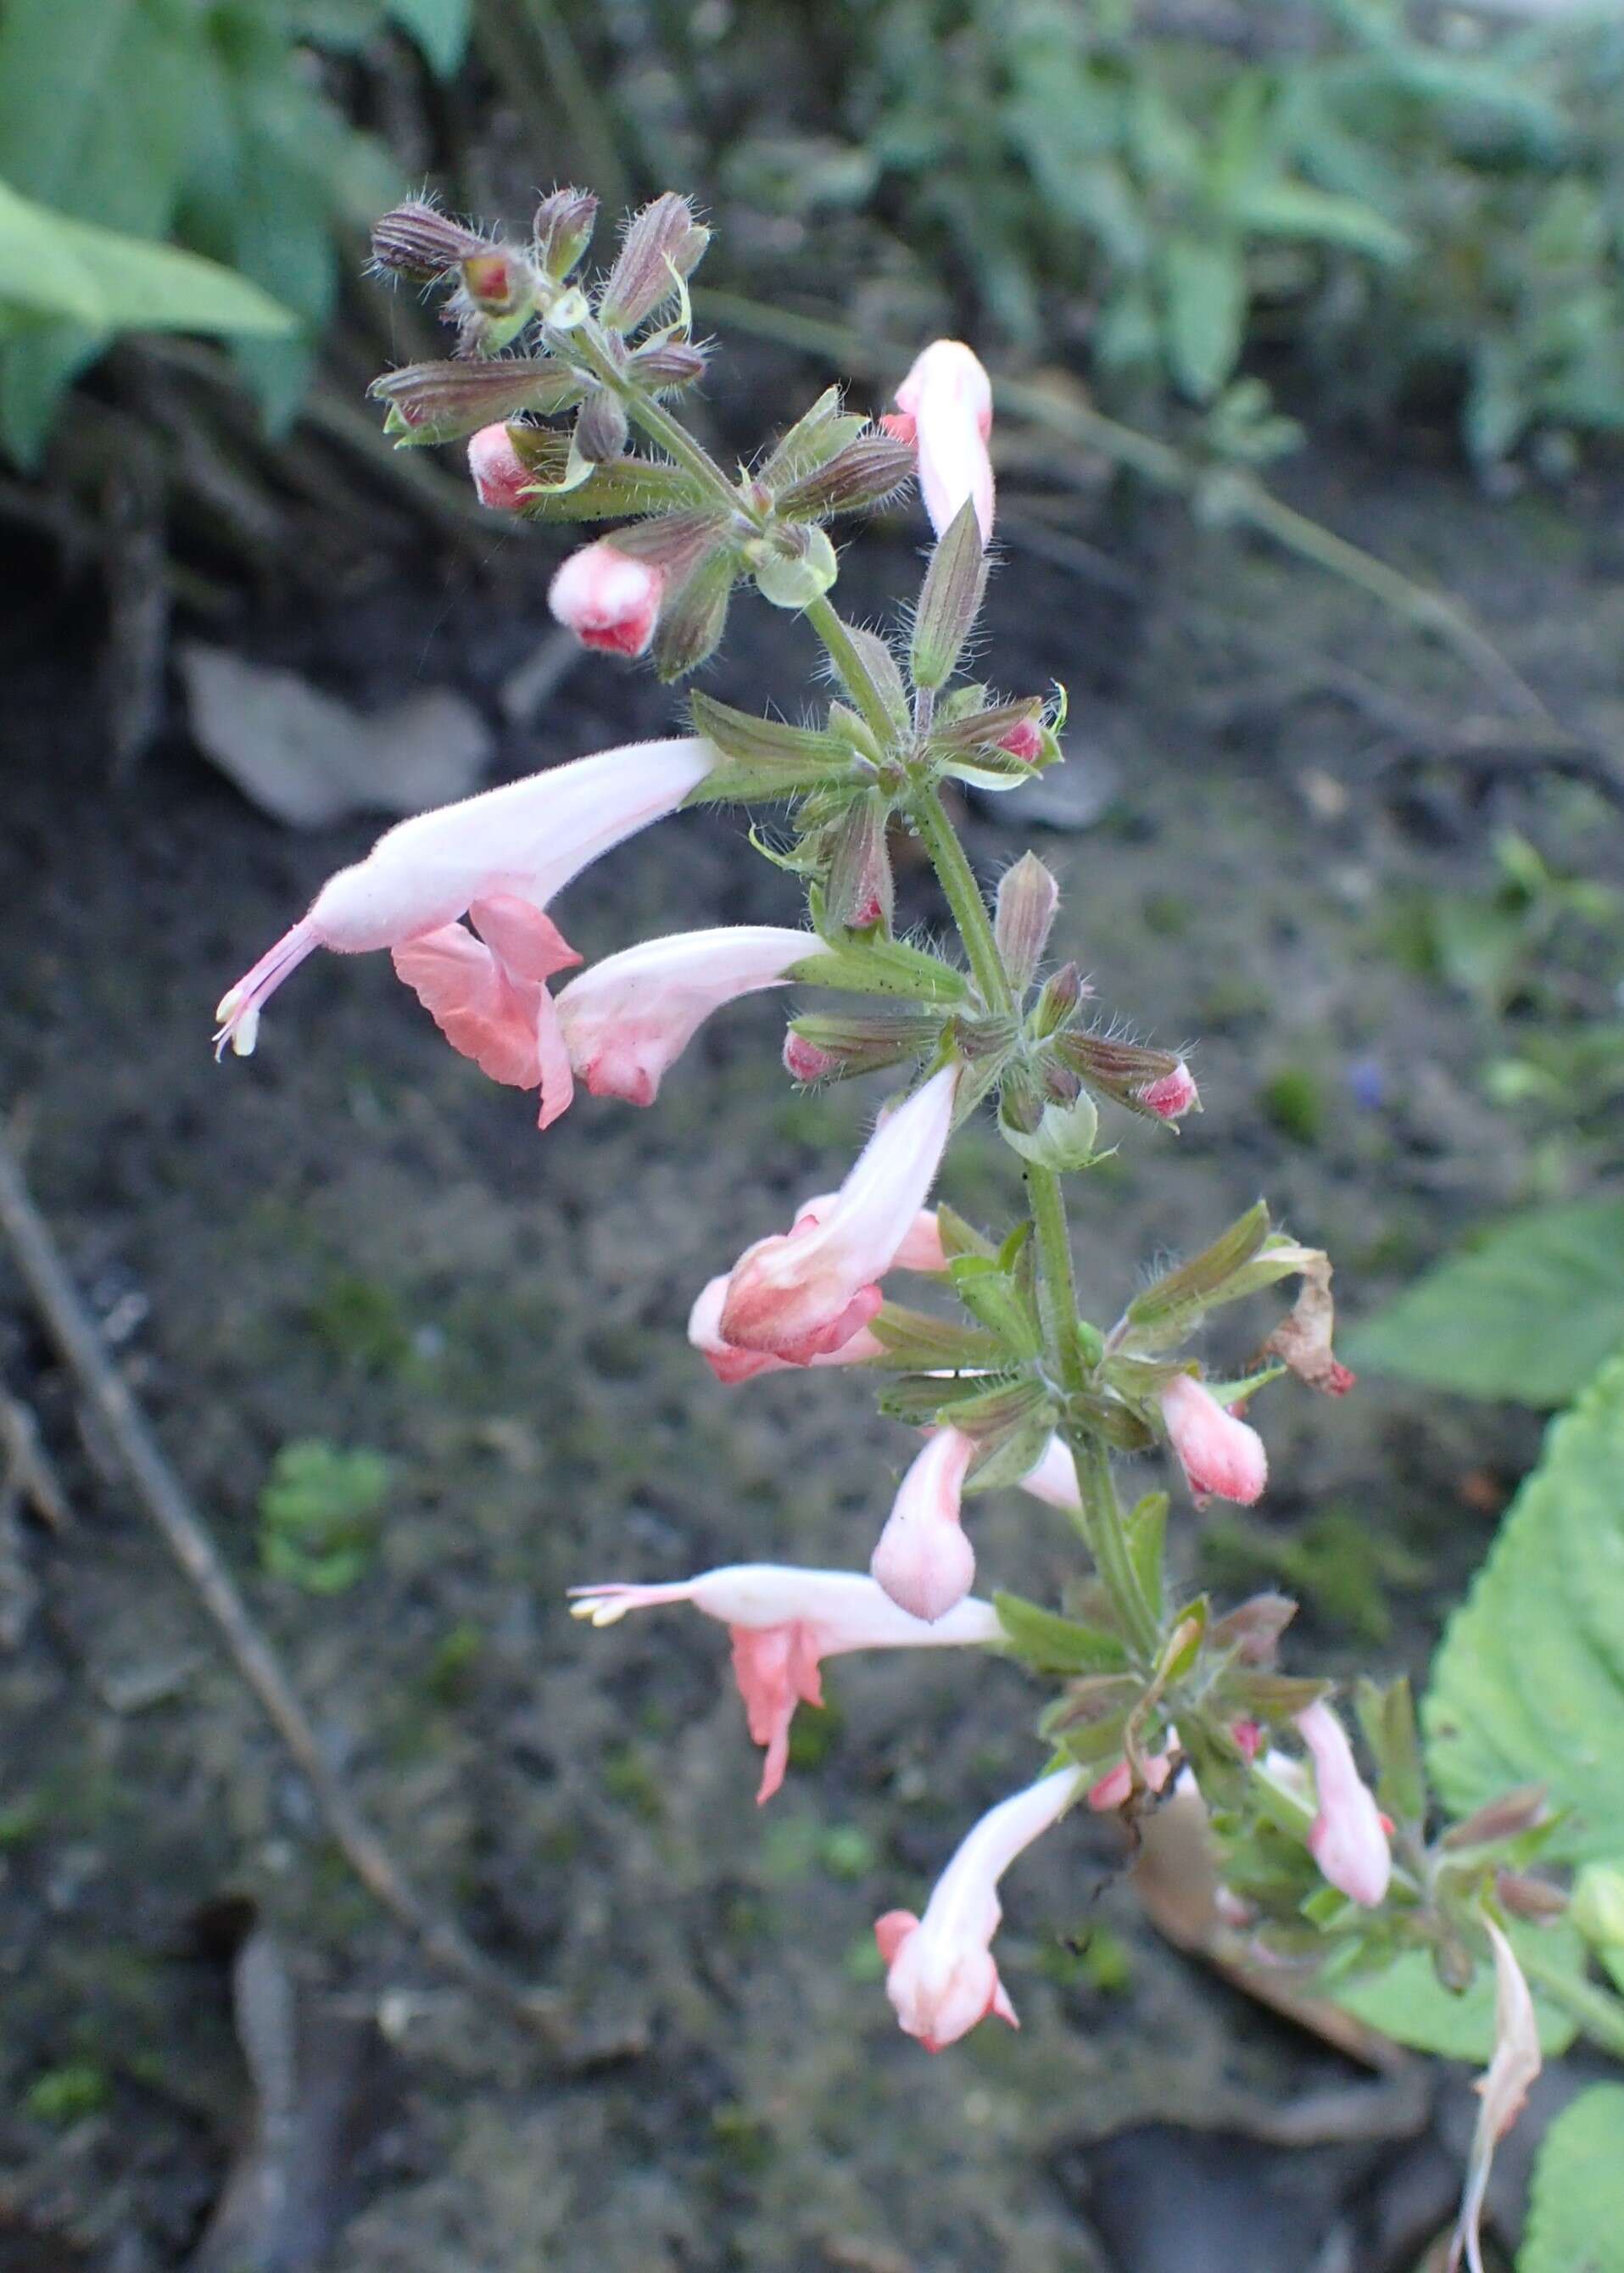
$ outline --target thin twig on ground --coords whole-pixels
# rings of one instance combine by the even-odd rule
[[[545,2028],[552,2018],[547,2002],[509,1978],[451,1923],[427,1907],[323,1754],[316,1732],[271,1646],[258,1631],[202,1519],[165,1456],[137,1401],[112,1363],[31,1194],[10,1141],[0,1132],[0,1230],[55,1345],[129,1474],[141,1504],[192,1586],[237,1669],[303,1773],[333,1837],[360,1881],[442,1967],[516,2018]]]

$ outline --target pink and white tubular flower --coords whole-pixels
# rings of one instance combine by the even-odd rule
[[[238,1056],[252,1054],[262,1006],[284,979],[319,947],[346,953],[427,948],[435,952],[412,956],[407,978],[460,1049],[511,1069],[493,1077],[534,1086],[545,1068],[565,1078],[568,1061],[541,982],[579,959],[544,912],[550,900],[595,859],[645,826],[672,813],[715,762],[715,746],[697,737],[627,746],[590,756],[404,821],[385,833],[364,859],[328,879],[306,913],[225,995],[218,1009],[217,1055],[228,1043]],[[473,915],[479,937],[461,927],[464,915]]]
[[[686,1331],[690,1344],[704,1355],[718,1382],[734,1386],[765,1373],[793,1369],[795,1362],[761,1353],[734,1348],[722,1338],[721,1322],[731,1276],[724,1272],[708,1281],[692,1305]],[[920,1272],[941,1272],[947,1268],[936,1215],[933,1210],[921,1209],[906,1234],[891,1266]],[[884,1355],[884,1346],[864,1324],[836,1348],[814,1356],[808,1362],[813,1366],[843,1366],[866,1362]],[[794,1231],[812,1227],[834,1204],[838,1195],[822,1195],[803,1204],[795,1219]]]
[[[1256,1430],[1225,1410],[1204,1386],[1189,1375],[1176,1375],[1162,1391],[1162,1411],[1170,1440],[1195,1497],[1212,1495],[1242,1504],[1251,1505],[1261,1496],[1268,1480],[1267,1452]]]
[[[733,1667],[752,1740],[767,1749],[757,1803],[765,1803],[782,1784],[788,1760],[790,1727],[797,1701],[821,1706],[820,1660],[870,1647],[960,1647],[998,1643],[1003,1632],[992,1605],[971,1598],[961,1602],[952,1615],[929,1625],[901,1610],[866,1574],[767,1564],[741,1564],[714,1569],[689,1580],[664,1585],[612,1584],[573,1588],[572,1615],[600,1627],[613,1624],[632,1609],[686,1602],[728,1625],[732,1643]]]
[[[1297,1716],[1296,1726],[1313,1758],[1317,1812],[1307,1836],[1307,1846],[1325,1879],[1361,1907],[1378,1908],[1386,1897],[1392,1870],[1388,1832],[1373,1796],[1358,1775],[1349,1739],[1336,1714],[1321,1699]]]
[[[1020,1488],[1051,1505],[1067,1512],[1081,1510],[1081,1499],[1074,1456],[1059,1434],[1051,1435],[1039,1460],[1020,1480]]]
[[[469,469],[479,502],[487,508],[513,514],[523,509],[533,479],[519,456],[505,424],[494,424],[479,430],[469,439],[468,449]]]
[[[661,571],[651,564],[622,552],[607,537],[584,546],[568,557],[555,574],[549,587],[548,605],[556,620],[573,633],[584,646],[629,657],[642,656],[652,641],[661,605],[663,581]]]
[[[780,927],[739,926],[659,937],[610,956],[564,986],[556,1001],[557,1016],[574,1069],[595,1096],[612,1096],[642,1106],[653,1103],[664,1074],[711,1012],[735,999],[786,983],[788,972],[818,946],[811,934]]]
[[[958,2040],[991,2014],[1018,2028],[1018,2018],[999,1976],[990,1947],[1002,1915],[997,1890],[1001,1875],[1024,1849],[1055,1822],[1083,1789],[1087,1773],[1080,1769],[1044,1777],[995,1806],[970,1830],[937,1882],[922,1918],[902,1909],[887,1913],[875,1923],[876,1941],[887,1969],[887,1992],[902,2029],[936,2053]]]
[[[1480,2232],[1482,2211],[1496,2144],[1511,2129],[1542,2067],[1537,2016],[1526,1980],[1506,1936],[1493,1920],[1483,1921],[1493,1952],[1496,1982],[1494,2049],[1488,2068],[1474,2085],[1481,2098],[1461,2209],[1448,2260],[1448,2273],[1456,2273],[1463,2250],[1470,2273],[1484,2273]]]
[[[903,1477],[871,1561],[872,1574],[893,1602],[916,1617],[935,1624],[969,1594],[975,1574],[976,1555],[962,1523],[962,1489],[977,1448],[972,1439],[949,1426],[934,1431]]]
[[[881,1121],[825,1214],[752,1244],[732,1268],[720,1317],[720,1336],[730,1347],[803,1364],[840,1348],[872,1319],[882,1301],[879,1280],[897,1260],[926,1198],[950,1133],[958,1068],[948,1064]]]
[[[945,532],[969,498],[973,499],[984,547],[992,538],[994,514],[994,480],[988,448],[992,416],[992,388],[986,371],[972,350],[960,341],[938,340],[924,349],[896,391],[895,401],[911,425],[917,446],[920,487],[928,514],[938,536]],[[901,439],[909,439],[900,420],[886,422]]]

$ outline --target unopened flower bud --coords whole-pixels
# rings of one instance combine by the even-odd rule
[[[961,1501],[963,1482],[976,1450],[973,1440],[949,1427],[932,1435],[905,1475],[871,1561],[872,1574],[888,1596],[908,1613],[932,1624],[945,1616],[969,1593],[975,1573],[975,1553],[962,1528]]]
[[[601,322],[612,330],[632,331],[677,289],[677,281],[692,273],[708,245],[709,233],[696,222],[687,199],[670,191],[633,215],[627,227],[618,257],[604,287],[598,309]]]
[[[818,519],[827,515],[872,510],[892,498],[913,476],[913,450],[886,434],[875,432],[859,436],[819,467],[779,491],[777,510],[790,519]]]
[[[1524,1833],[1534,1827],[1548,1812],[1548,1788],[1540,1782],[1515,1788],[1485,1804],[1446,1832],[1441,1843],[1446,1849],[1456,1850],[1495,1843]]]
[[[998,746],[1026,763],[1035,763],[1044,752],[1044,739],[1042,727],[1037,719],[1029,717],[1019,721],[999,738]]]
[[[557,620],[575,634],[583,645],[626,656],[641,656],[650,645],[660,610],[663,580],[659,569],[617,551],[610,540],[602,539],[571,554],[556,573],[549,590],[549,607]]]
[[[1016,995],[1023,995],[1042,957],[1058,908],[1059,894],[1055,877],[1034,853],[1028,851],[1005,873],[999,886],[995,914],[995,937]]]
[[[484,316],[507,317],[530,300],[530,281],[520,259],[505,246],[485,245],[465,257],[460,263],[464,288],[475,307]]]
[[[817,1046],[790,1027],[786,1032],[782,1051],[782,1061],[785,1070],[797,1084],[807,1085],[838,1076],[844,1069],[842,1060],[837,1053]]]
[[[930,1010],[854,1009],[825,1014],[806,1014],[794,1021],[786,1036],[782,1061],[793,1078],[803,1082],[849,1077],[892,1067],[925,1054],[939,1039],[939,1017]]]
[[[1266,1591],[1247,1599],[1214,1623],[1209,1631],[1210,1640],[1217,1651],[1233,1650],[1244,1664],[1267,1667],[1274,1662],[1280,1638],[1297,1613],[1298,1604],[1287,1596]]]
[[[1170,1072],[1157,1078],[1139,1092],[1138,1102],[1147,1110],[1164,1121],[1176,1121],[1199,1103],[1197,1087],[1186,1066],[1181,1059]]]
[[[470,472],[480,503],[493,510],[512,513],[522,511],[531,483],[531,476],[514,447],[507,425],[495,423],[480,430],[469,440],[468,452]]]
[[[1508,1870],[1497,1872],[1494,1884],[1499,1900],[1512,1915],[1543,1924],[1567,1913],[1570,1908],[1570,1898],[1564,1891],[1547,1881]]]
[[[677,389],[694,384],[705,375],[706,357],[702,350],[690,344],[675,341],[662,341],[639,348],[631,356],[627,371],[642,383],[659,392]]]
[[[1187,1373],[1176,1374],[1163,1389],[1161,1405],[1169,1439],[1197,1499],[1211,1495],[1248,1506],[1260,1498],[1267,1482],[1268,1467],[1265,1448],[1255,1429],[1226,1411],[1201,1383]]]
[[[1065,1025],[1090,990],[1074,963],[1068,963],[1051,975],[1040,993],[1032,1020],[1032,1031],[1037,1039],[1046,1039]]]
[[[594,464],[610,462],[625,454],[629,438],[629,419],[620,399],[606,389],[599,389],[587,398],[578,416],[573,438],[582,458]]]
[[[584,255],[594,232],[599,201],[593,194],[572,187],[554,191],[539,206],[535,216],[534,238],[535,259],[545,274],[556,284],[566,279]]]
[[[436,281],[468,259],[490,251],[488,241],[423,199],[408,199],[376,221],[371,236],[373,259],[378,269],[422,282]]]

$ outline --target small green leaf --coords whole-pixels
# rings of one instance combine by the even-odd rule
[[[1207,1308],[1231,1298],[1230,1283],[1260,1252],[1270,1232],[1268,1205],[1261,1199],[1204,1251],[1154,1281],[1128,1304],[1124,1347],[1136,1352],[1168,1347],[1185,1339]]]
[[[884,1303],[871,1322],[871,1331],[896,1364],[911,1369],[940,1369],[974,1373],[989,1371],[1000,1362],[1002,1353],[995,1338],[988,1333],[890,1302]]]
[[[1202,236],[1175,235],[1168,239],[1162,255],[1168,357],[1174,377],[1186,394],[1198,402],[1210,401],[1233,371],[1240,352],[1247,299],[1247,284],[1243,245],[1238,237],[1214,234]]]
[[[899,941],[875,938],[851,938],[833,948],[810,954],[786,975],[797,982],[843,991],[898,997],[950,1005],[963,1001],[969,989],[962,973],[932,956]]]
[[[1377,1795],[1381,1807],[1396,1822],[1423,1823],[1426,1813],[1426,1782],[1409,1679],[1401,1676],[1384,1687],[1363,1677],[1356,1690],[1356,1707],[1366,1740],[1379,1767]]]
[[[1548,2130],[1534,2168],[1523,2241],[1516,2260],[1516,2273],[1617,2273],[1624,2256],[1624,2085],[1597,2082],[1565,2107]]]
[[[1065,1676],[1115,1672],[1126,1666],[1126,1653],[1119,1639],[1105,1632],[1048,1610],[1019,1596],[1000,1591],[993,1594],[994,1607],[1014,1654],[1035,1671]]]
[[[1488,1233],[1471,1250],[1446,1261],[1348,1339],[1350,1362],[1468,1395],[1510,1399],[1542,1408],[1565,1404],[1624,1341],[1624,1202],[1601,1199],[1531,1211]]]
[[[1156,1491],[1142,1497],[1126,1516],[1126,1527],[1129,1557],[1152,1613],[1159,1621],[1163,1610],[1165,1529],[1170,1508],[1169,1496]]]

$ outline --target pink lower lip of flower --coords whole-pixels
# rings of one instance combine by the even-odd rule
[[[1391,1850],[1374,1798],[1358,1774],[1347,1735],[1331,1707],[1321,1700],[1297,1716],[1296,1726],[1313,1758],[1317,1812],[1307,1838],[1308,1848],[1325,1879],[1361,1907],[1376,1908],[1385,1900],[1391,1875]]]
[[[1010,1864],[1081,1795],[1087,1772],[1077,1768],[1042,1779],[991,1810],[969,1833],[935,1886],[922,1917],[905,1911],[887,1912],[876,1922],[876,1941],[887,1969],[887,1992],[902,2030],[937,2052],[957,2041],[990,2014],[1018,2028],[1018,2018],[1000,1979],[990,1947],[1001,1917],[998,1884]]]
[[[790,1729],[797,1702],[822,1703],[819,1666],[823,1658],[872,1647],[963,1647],[997,1643],[1002,1632],[992,1604],[966,1599],[951,1616],[932,1626],[908,1617],[865,1575],[757,1564],[727,1566],[678,1583],[643,1586],[619,1584],[573,1588],[573,1615],[601,1626],[615,1623],[632,1609],[686,1602],[730,1627],[734,1671],[752,1739],[767,1750],[757,1804],[763,1804],[781,1787],[787,1767]]]
[[[951,1128],[958,1067],[949,1064],[880,1122],[829,1208],[814,1224],[758,1242],[733,1267],[720,1322],[721,1336],[730,1346],[804,1363],[839,1347],[872,1318],[879,1303],[878,1281],[893,1264],[929,1193]]]
[[[480,430],[471,437],[467,449],[470,472],[480,503],[490,509],[510,514],[519,513],[528,500],[533,487],[532,477],[517,454],[505,424],[494,424]]]
[[[962,1488],[977,1448],[970,1438],[950,1428],[940,1429],[932,1435],[907,1471],[871,1561],[871,1572],[889,1597],[911,1616],[931,1622],[938,1621],[970,1592],[976,1568],[974,1550],[962,1523]]]
[[[1139,1092],[1137,1101],[1141,1106],[1165,1121],[1177,1121],[1200,1103],[1196,1084],[1186,1066],[1181,1061],[1175,1068]]]
[[[1268,1474],[1267,1453],[1261,1438],[1250,1426],[1226,1412],[1208,1390],[1189,1375],[1176,1375],[1162,1391],[1162,1411],[1170,1440],[1193,1490],[1198,1496],[1211,1494],[1239,1504],[1254,1504],[1265,1489]]]
[[[392,958],[397,976],[416,994],[449,1043],[498,1084],[540,1091],[539,1126],[544,1130],[566,1110],[573,1096],[573,1070],[546,980],[581,961],[547,915],[513,896],[498,895],[472,904],[472,930],[459,923],[446,926],[393,949]]]
[[[660,937],[606,958],[565,986],[558,998],[557,1011],[573,1064],[593,1095],[611,1096],[639,1106],[653,1104],[664,1073],[712,1012],[734,1000],[787,983],[787,972],[810,949],[808,934],[782,927],[739,926]]]
[[[558,568],[549,589],[548,602],[552,615],[586,646],[629,657],[643,655],[652,641],[660,610],[663,580],[658,568],[618,551],[606,537],[576,551]]]
[[[722,1338],[721,1317],[730,1279],[722,1273],[709,1281],[692,1307],[687,1331],[689,1342],[704,1356],[716,1379],[726,1386],[737,1385],[767,1373],[799,1369],[797,1362],[759,1352],[735,1349]],[[884,1345],[862,1324],[849,1338],[834,1348],[816,1354],[805,1362],[815,1367],[847,1366],[867,1362],[885,1355]]]
[[[216,1054],[228,1043],[239,1055],[252,1052],[264,1001],[318,946],[346,954],[394,949],[460,921],[475,902],[520,901],[539,915],[559,890],[599,856],[646,825],[672,813],[716,762],[717,752],[700,738],[685,737],[608,750],[415,816],[386,831],[363,859],[328,879],[307,912],[221,999]]]

